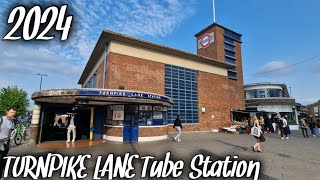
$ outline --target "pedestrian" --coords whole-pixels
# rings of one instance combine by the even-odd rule
[[[72,138],[73,138],[71,142],[75,142],[76,136],[76,132],[75,119],[75,115],[77,115],[73,112],[69,120],[68,121],[68,125],[67,130],[68,128],[67,135],[67,141],[65,142],[69,143],[70,141],[70,134],[72,131]]]
[[[316,132],[316,136],[319,136],[320,134],[320,119],[317,119],[317,121],[316,126],[317,124]]]
[[[276,132],[277,132],[277,127],[276,118],[275,120],[273,117],[272,122],[273,133]]]
[[[309,126],[312,136],[315,137],[316,136],[314,131],[316,127],[316,123],[314,121],[312,117],[311,120],[309,124]]]
[[[178,114],[177,117],[174,122],[173,128],[175,128],[177,133],[177,134],[174,138],[175,141],[181,141],[180,137],[182,130],[182,124],[180,118],[180,117]]]
[[[264,133],[265,131],[265,122],[263,116],[260,116],[259,121],[260,127],[261,125],[261,129]]]
[[[0,178],[2,178],[4,167],[5,169],[6,160],[4,160],[4,157],[6,157],[9,151],[10,147],[10,140],[11,132],[14,128],[14,121],[16,113],[16,108],[12,107],[9,107],[6,112],[6,116],[1,117],[0,120]]]
[[[288,136],[289,134],[290,136],[291,132],[289,124],[290,120],[289,122],[287,115],[285,115],[285,119],[287,120],[287,126],[285,127],[285,131]]]
[[[305,120],[305,118],[303,118],[300,120],[300,124],[303,136],[305,137],[303,138],[309,138],[307,130],[307,126]]]
[[[286,129],[287,125],[288,125],[287,121],[285,117],[281,117],[283,118],[279,119],[279,127],[281,135],[281,139],[284,139],[283,134],[286,136],[286,139],[289,139],[287,130]]]
[[[269,117],[267,116],[265,119],[265,126],[266,128],[265,129],[266,133],[271,133],[271,129],[272,129],[271,125],[271,121]]]
[[[256,116],[253,116],[252,118],[253,124],[253,128],[258,129],[257,134],[259,136],[253,135],[256,140],[256,143],[251,147],[254,152],[262,152],[261,149],[261,142],[264,142],[265,140],[264,136],[263,135],[263,131],[261,129],[261,125],[260,127],[259,121]]]

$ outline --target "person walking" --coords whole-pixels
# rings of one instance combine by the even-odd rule
[[[309,126],[312,136],[315,137],[316,136],[314,131],[316,127],[316,123],[314,121],[312,117],[311,118],[311,122],[310,120]]]
[[[272,125],[273,131],[271,132],[276,133],[277,131],[277,126],[276,119],[274,118],[272,118],[271,123],[272,121]]]
[[[265,131],[265,122],[263,116],[260,116],[259,121],[260,127],[261,125],[261,129],[264,133]]]
[[[16,113],[16,108],[12,107],[11,107],[7,109],[6,116],[1,117],[0,120],[0,178],[2,178],[3,172],[4,169],[6,164],[6,160],[3,158],[6,157],[9,151],[10,147],[10,140],[11,132],[14,128],[14,121]]]
[[[68,120],[68,125],[67,130],[68,128],[67,135],[67,141],[65,142],[69,143],[70,141],[70,135],[72,131],[72,138],[73,138],[71,142],[75,142],[76,137],[76,133],[75,118],[75,113],[73,112],[69,121]]]
[[[281,139],[284,139],[283,134],[286,136],[286,139],[289,139],[287,130],[286,129],[286,128],[288,124],[286,119],[284,118],[286,117],[281,117],[283,118],[279,119],[279,126],[281,135]]]
[[[256,116],[254,116],[252,117],[253,125],[254,127],[258,128],[258,132],[259,136],[255,136],[254,134],[254,138],[256,139],[256,143],[251,147],[254,152],[262,152],[261,149],[261,142],[264,141],[265,141],[263,134],[263,130],[262,132],[261,127],[259,121]]]
[[[175,141],[181,141],[180,137],[182,130],[182,124],[180,118],[180,117],[178,114],[177,117],[174,122],[173,128],[175,128],[177,133],[177,134],[174,138]]]
[[[303,138],[309,138],[307,130],[307,126],[305,120],[305,118],[303,118],[300,120],[300,124],[303,136],[305,137]]]

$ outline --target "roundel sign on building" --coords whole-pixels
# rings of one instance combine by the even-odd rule
[[[202,38],[198,40],[198,47],[199,49],[203,48],[207,48],[213,41],[214,43],[214,34],[213,32],[209,34],[208,33],[203,36],[202,37]]]

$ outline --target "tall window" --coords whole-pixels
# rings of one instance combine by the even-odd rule
[[[92,78],[90,78],[87,83],[86,86],[86,88],[92,88]]]
[[[224,41],[225,49],[225,62],[233,64],[236,64],[236,58],[235,53],[236,55],[235,49],[235,45],[234,41],[241,41],[241,36],[229,30],[225,29],[224,32]],[[235,68],[228,70],[228,77],[231,79],[237,79],[237,72]]]
[[[240,41],[241,43],[241,35],[238,34],[234,32],[227,29],[224,29],[224,35],[228,37],[237,41]]]
[[[283,91],[280,89],[267,89],[261,88],[263,89],[257,89],[247,90],[245,91],[246,97],[246,99],[257,98],[267,98],[272,97],[270,98],[275,97],[284,97],[283,95]]]
[[[97,71],[96,71],[93,76],[93,88],[97,88]]]
[[[198,105],[197,78],[198,76],[197,71],[190,69],[185,68],[171,65],[165,65],[165,95],[170,97],[174,100],[174,105],[168,109],[167,118],[167,123],[173,123],[177,115],[180,115],[181,121],[184,123],[199,123],[198,116]]]

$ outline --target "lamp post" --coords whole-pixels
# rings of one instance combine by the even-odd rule
[[[41,92],[42,82],[42,77],[45,76],[49,76],[45,74],[38,73],[37,75],[41,76],[40,85],[40,90]]]
[[[291,99],[291,87],[289,87],[289,89],[290,95],[289,93]]]

